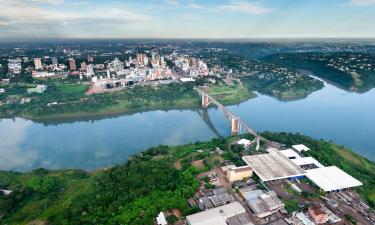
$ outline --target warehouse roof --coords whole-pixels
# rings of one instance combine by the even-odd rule
[[[310,149],[306,146],[302,144],[297,144],[299,145],[293,145],[292,148],[299,152],[305,151],[309,151]]]
[[[227,225],[227,219],[229,218],[246,212],[242,205],[238,202],[234,202],[220,207],[209,209],[209,210],[194,214],[186,217],[186,219],[190,225]]]
[[[289,159],[279,152],[271,152],[267,154],[254,155],[250,156],[244,156],[243,159],[253,170],[259,177],[263,181],[267,181],[280,179],[293,177],[302,176],[305,174],[305,171]]]
[[[317,167],[320,168],[324,167],[323,165],[314,158],[312,157],[301,157],[303,158],[292,159],[290,160],[296,164],[296,165],[301,166],[312,164],[313,164]]]
[[[319,168],[308,170],[306,176],[318,186],[323,190],[327,192],[332,191],[344,189],[359,186],[363,185],[362,184],[361,182],[351,176],[335,166],[332,166],[328,167]]]

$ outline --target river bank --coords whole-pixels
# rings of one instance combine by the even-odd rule
[[[149,224],[158,212],[171,208],[179,208],[183,216],[191,214],[193,209],[187,206],[187,199],[193,195],[199,186],[199,182],[195,178],[196,174],[210,169],[223,159],[234,161],[240,160],[241,155],[233,150],[230,146],[235,137],[214,140],[172,147],[164,146],[154,147],[135,155],[123,164],[90,172],[79,170],[66,169],[62,170],[50,170],[38,169],[28,173],[6,172],[0,172],[0,187],[14,192],[9,196],[0,196],[0,206],[3,210],[0,222],[7,224],[26,224],[35,220],[57,224],[85,224],[90,223],[113,224]],[[309,154],[327,166],[335,165],[360,180],[364,185],[357,189],[362,196],[373,208],[375,204],[375,163],[368,160],[354,153],[346,148],[327,141],[313,139],[299,134],[277,133],[262,133],[267,139],[284,143],[288,146],[295,144],[303,143],[312,149]],[[205,167],[199,170],[189,165],[192,161],[201,159],[205,160]],[[217,147],[221,148],[225,153],[221,156],[208,153]]]

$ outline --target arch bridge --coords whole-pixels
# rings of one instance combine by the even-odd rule
[[[256,147],[257,151],[259,148],[259,144],[260,140],[268,141],[257,133],[243,121],[237,116],[207,93],[199,88],[195,87],[194,89],[196,90],[201,97],[201,104],[203,109],[205,109],[211,104],[213,104],[219,108],[224,114],[226,118],[229,123],[231,132],[231,135],[237,135],[243,133],[247,133],[253,135],[255,138],[253,142],[253,143],[256,142]]]

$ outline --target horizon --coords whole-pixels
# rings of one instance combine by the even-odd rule
[[[21,37],[25,39],[45,38],[50,39],[161,39],[359,39],[375,39],[375,28],[368,21],[375,21],[375,0],[302,0],[297,2],[288,0],[263,0],[259,1],[251,0],[221,0],[217,1],[207,0],[200,1],[188,0],[137,1],[133,0],[126,1],[112,0],[104,3],[96,0],[0,0],[0,39],[12,39]]]

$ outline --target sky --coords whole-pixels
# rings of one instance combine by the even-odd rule
[[[375,38],[375,0],[199,0],[72,0],[0,0],[0,38],[4,39],[21,38]]]

